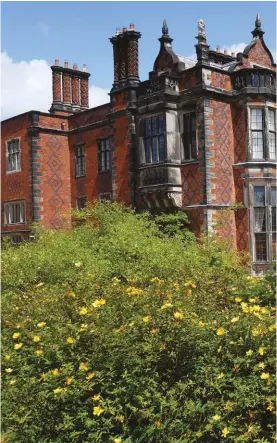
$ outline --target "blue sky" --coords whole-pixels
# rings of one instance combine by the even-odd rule
[[[17,72],[25,72],[20,87],[22,107],[2,110],[4,116],[21,111],[28,105],[45,108],[51,100],[51,72],[49,67],[57,57],[62,64],[67,58],[70,67],[76,62],[79,67],[84,63],[88,65],[88,70],[91,74],[90,85],[95,85],[101,91],[106,90],[111,88],[113,80],[113,70],[112,47],[108,39],[114,34],[116,27],[121,27],[134,23],[136,29],[142,33],[139,49],[140,67],[140,77],[142,81],[147,79],[159,50],[158,38],[161,34],[162,21],[166,17],[175,52],[187,56],[192,56],[195,52],[197,29],[197,22],[201,17],[206,24],[206,31],[209,45],[214,49],[218,44],[222,49],[243,43],[248,44],[251,40],[256,14],[260,12],[266,45],[275,52],[276,3],[264,1],[236,2],[192,2],[188,1],[178,2],[171,1],[159,2],[137,2],[133,1],[123,2],[58,2],[30,2],[2,2],[2,52],[7,53],[2,63],[2,91],[4,87],[6,104],[16,101],[11,98],[13,84],[8,87],[9,79]],[[36,83],[36,90],[42,93],[37,94],[36,101],[30,99],[31,83]],[[39,78],[47,84],[48,97],[46,102],[46,93],[39,84]],[[37,100],[41,97],[45,101],[43,105]]]

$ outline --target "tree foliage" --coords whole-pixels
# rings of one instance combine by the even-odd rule
[[[132,210],[115,203],[96,203],[74,214],[75,228],[58,231],[41,230],[38,239],[16,248],[6,248],[3,252],[3,284],[2,307],[4,330],[2,342],[3,382],[2,402],[4,441],[8,443],[73,443],[94,442],[134,443],[255,442],[264,443],[273,441],[274,425],[274,346],[275,334],[274,279],[270,276],[262,280],[249,277],[235,254],[221,249],[211,236],[197,241],[187,234],[182,235],[178,217],[162,216],[154,221],[148,214],[136,215]]]

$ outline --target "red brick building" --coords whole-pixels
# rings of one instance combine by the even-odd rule
[[[251,252],[254,273],[262,271],[273,262],[273,246],[276,240],[276,187],[275,183],[276,139],[275,102],[276,68],[271,54],[264,41],[260,18],[257,16],[252,40],[242,53],[234,54],[212,50],[208,44],[203,21],[199,20],[196,49],[197,61],[175,54],[166,23],[163,24],[160,49],[147,81],[139,80],[138,55],[140,33],[132,25],[117,32],[110,40],[113,48],[114,68],[114,82],[110,92],[110,102],[89,110],[88,95],[88,83],[90,74],[74,65],[72,70],[67,63],[61,67],[58,61],[51,67],[53,78],[53,102],[49,113],[31,111],[2,121],[2,235],[12,235],[14,243],[29,235],[32,222],[40,222],[50,228],[59,228],[63,214],[97,197],[121,201],[134,206],[139,210],[163,211],[178,208],[188,213],[193,231],[197,234],[214,229],[222,209],[226,209],[223,223],[216,225],[222,238],[229,238],[236,249]]]

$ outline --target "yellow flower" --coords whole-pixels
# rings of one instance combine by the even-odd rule
[[[200,320],[198,323],[199,326],[204,327],[205,325],[205,323],[204,322]]]
[[[190,296],[192,293],[192,289],[188,288],[187,287],[185,294],[187,295],[185,296]]]
[[[51,371],[52,375],[56,376],[60,374],[59,368],[58,370],[57,368]]]
[[[242,311],[245,313],[248,313],[249,312],[249,308],[247,303],[243,302],[241,304]]]
[[[113,283],[116,284],[120,283],[120,281],[117,277],[113,277],[112,280]]]
[[[56,394],[60,394],[66,392],[66,388],[57,388],[52,391]]]
[[[261,313],[264,314],[268,314],[269,311],[268,308],[264,307],[261,308]]]
[[[272,332],[276,329],[276,325],[274,323],[272,326],[271,324],[268,328],[268,330]]]
[[[14,349],[17,350],[21,349],[21,348],[23,345],[23,343],[17,343],[19,344],[15,344]]]
[[[253,354],[253,350],[248,350],[246,353],[247,356],[251,356]]]
[[[143,293],[143,290],[130,286],[131,287],[128,287],[126,291],[129,296],[133,296],[140,295]]]
[[[212,417],[214,421],[219,421],[221,418],[221,416],[219,415],[215,415]]]
[[[14,372],[13,371],[13,369],[12,368],[8,368],[4,370],[8,373]]]
[[[163,282],[163,280],[162,280],[157,277],[152,278],[150,281],[158,284],[164,283]]]
[[[94,401],[96,401],[100,400],[100,395],[94,395],[93,398]]]
[[[135,325],[135,322],[133,321],[129,323],[129,326],[132,327]]]
[[[79,312],[80,315],[86,315],[88,311],[89,310],[85,307],[82,307]]]
[[[254,305],[252,308],[253,311],[255,312],[259,312],[261,309],[259,305]]]
[[[275,408],[273,404],[269,403],[266,409],[270,411],[271,412],[275,410]]]
[[[223,328],[221,327],[217,329],[216,333],[218,336],[222,336],[222,335],[226,334],[226,330]]]
[[[34,336],[33,339],[34,342],[39,342],[40,340],[40,336]]]
[[[88,373],[88,375],[86,377],[87,380],[90,380],[97,375],[96,374],[95,372],[92,372]]]
[[[224,377],[226,375],[222,372],[218,375],[217,379],[220,379]]]
[[[73,377],[69,377],[65,379],[65,383],[68,385],[72,384],[73,380]]]
[[[10,385],[15,385],[16,384],[16,380],[11,380],[10,383]]]
[[[148,316],[143,317],[143,322],[146,323],[147,323],[151,320],[151,316],[150,315],[146,315]]]
[[[104,412],[104,408],[101,406],[97,406],[93,408],[93,415],[99,416]]]
[[[256,302],[256,298],[249,298],[249,302],[251,303],[255,303]]]
[[[226,427],[224,428],[223,429],[221,435],[224,437],[226,437],[230,432],[228,428]]]
[[[193,281],[189,281],[183,286],[188,287],[190,287],[194,289],[196,288],[196,286],[194,282]]]
[[[88,367],[86,363],[82,362],[81,364],[80,362],[79,369],[81,371],[87,371],[88,369]]]
[[[234,317],[231,319],[231,323],[235,323],[239,321],[239,317]]]
[[[82,327],[78,330],[81,332],[83,332],[88,329],[88,324],[86,324],[82,323],[81,326]]]
[[[114,441],[114,443],[121,443],[122,441],[123,440],[119,437],[120,438],[115,438]]]
[[[172,306],[172,303],[164,303],[166,304],[162,305],[160,309],[162,310],[170,308],[172,308],[173,304]]]
[[[225,410],[232,411],[233,407],[232,408],[232,403],[228,401],[225,406],[224,408]]]
[[[260,378],[264,380],[268,380],[270,378],[270,374],[268,373],[263,372],[260,377]]]
[[[82,264],[81,262],[77,262],[76,264],[75,262],[75,267],[78,268],[79,268],[83,265]]]
[[[150,333],[153,335],[157,333],[158,331],[158,329],[153,329],[155,328],[151,329]]]
[[[236,303],[239,303],[243,300],[239,297],[236,297],[235,300]]]
[[[20,337],[20,333],[14,333],[12,337],[14,339],[16,339]]]
[[[265,363],[264,362],[260,362],[258,365],[258,366],[260,369],[264,369],[265,367]]]
[[[96,308],[97,308],[105,304],[106,304],[106,300],[102,299],[98,299],[100,300],[95,300],[92,304],[93,307]]]
[[[72,344],[76,341],[71,337],[68,337],[66,341],[68,344]]]
[[[180,320],[184,318],[184,314],[180,311],[176,311],[173,315],[176,320]]]
[[[41,322],[37,324],[37,327],[41,328],[45,326],[46,326],[46,322]]]
[[[266,352],[264,347],[259,347],[258,352],[262,357],[265,353]]]
[[[123,423],[125,419],[126,418],[122,415],[121,415],[116,418],[118,422]]]
[[[41,287],[45,284],[42,282],[41,282],[37,284],[36,287]]]
[[[68,292],[67,291],[66,296],[75,298],[76,296],[77,295],[73,292]]]
[[[39,357],[43,355],[43,351],[41,350],[36,350],[35,353],[35,355]]]
[[[10,360],[11,356],[10,358],[10,355],[6,354],[5,357],[4,357],[6,361]]]
[[[217,350],[218,353],[222,352],[222,346],[220,346]]]
[[[252,335],[254,336],[258,336],[262,334],[262,330],[259,328],[253,328],[252,331]]]

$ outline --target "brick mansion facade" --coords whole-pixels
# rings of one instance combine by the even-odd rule
[[[30,235],[32,222],[39,222],[52,229],[59,229],[63,213],[69,213],[71,208],[82,208],[86,202],[98,197],[123,202],[139,210],[168,211],[178,208],[188,214],[191,228],[198,237],[203,232],[213,230],[219,216],[225,208],[225,222],[217,227],[221,237],[229,239],[237,250],[250,252],[252,259],[252,271],[257,275],[273,264],[276,239],[276,66],[264,40],[260,17],[257,15],[251,41],[242,53],[230,54],[209,48],[204,21],[199,20],[195,61],[175,54],[166,22],[163,23],[160,48],[148,80],[140,81],[138,65],[140,33],[132,26],[118,30],[110,40],[113,49],[114,77],[109,103],[89,109],[89,74],[86,69],[70,68],[66,62],[62,67],[57,59],[51,68],[53,81],[53,101],[49,112],[31,111],[2,121],[2,236],[10,235],[15,244]]]

